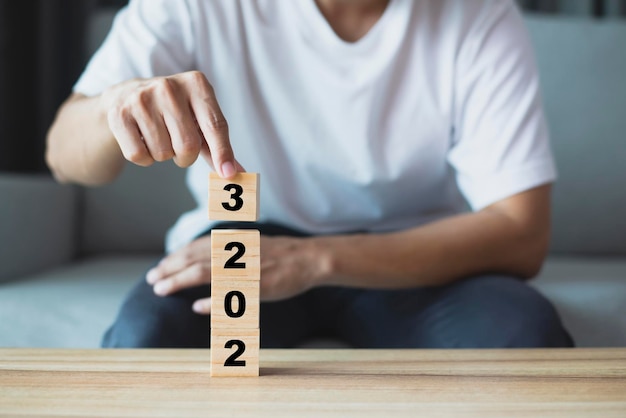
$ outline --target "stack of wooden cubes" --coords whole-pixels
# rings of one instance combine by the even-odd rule
[[[258,376],[260,339],[259,321],[260,287],[260,232],[255,229],[213,229],[211,233],[211,327],[210,336],[211,376]],[[231,179],[224,179],[212,172],[209,177],[209,220],[254,222],[258,220],[259,200],[259,175],[254,173],[239,173]]]

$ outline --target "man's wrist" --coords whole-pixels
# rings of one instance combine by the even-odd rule
[[[337,239],[334,237],[317,237],[308,239],[311,246],[309,253],[311,256],[315,267],[312,279],[311,287],[318,287],[332,284],[332,278],[338,274],[337,257],[340,252],[337,246]]]

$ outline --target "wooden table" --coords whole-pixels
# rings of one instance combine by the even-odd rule
[[[261,350],[261,378],[209,378],[209,350],[90,350],[0,349],[0,416],[58,417],[63,416],[91,417],[96,416],[117,417],[130,416],[171,417],[202,416],[254,416],[289,417],[311,416],[434,417],[626,417],[626,349],[512,350]]]

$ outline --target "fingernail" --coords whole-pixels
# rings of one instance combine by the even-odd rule
[[[152,269],[151,269],[147,272],[146,279],[149,284],[153,284],[158,280],[159,276],[158,271],[154,268]]]
[[[193,304],[192,309],[197,313],[203,313],[207,312],[210,308],[211,304],[209,299],[209,301],[197,301]]]
[[[245,173],[246,171],[244,167],[236,160],[235,161],[235,165],[238,173],[239,172]]]
[[[159,295],[164,295],[169,291],[170,287],[169,283],[167,282],[159,282],[161,283],[157,283],[154,287],[154,292]]]
[[[221,167],[222,173],[222,177],[224,178],[228,178],[232,177],[236,174],[236,170],[234,165],[232,162],[228,161],[224,163],[223,163]]]

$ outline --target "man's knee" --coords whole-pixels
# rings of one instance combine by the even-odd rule
[[[158,320],[150,320],[144,317],[139,317],[127,315],[121,311],[117,318],[105,334],[102,340],[101,344],[103,348],[158,348],[167,347],[170,339]]]
[[[470,279],[450,288],[447,298],[449,311],[457,318],[450,322],[456,325],[439,336],[441,345],[457,347],[476,348],[538,347],[564,347],[573,345],[571,339],[563,326],[557,313],[549,301],[535,290],[523,282],[513,278],[493,276]]]
[[[154,295],[150,286],[142,279],[130,293],[122,305],[116,319],[104,336],[101,343],[102,347],[117,348],[200,348],[208,347],[209,341],[209,317],[195,314],[191,307],[194,300],[201,297],[204,290],[199,289],[181,292],[167,297],[161,297]]]

